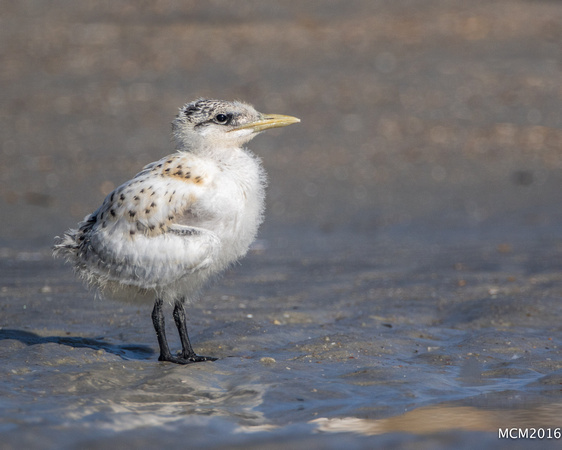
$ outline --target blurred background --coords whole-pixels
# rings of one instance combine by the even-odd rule
[[[365,0],[309,2],[293,1],[175,1],[171,0],[92,2],[0,1],[0,82],[0,169],[1,247],[50,246],[53,238],[94,210],[111,190],[137,173],[143,165],[173,152],[169,136],[171,120],[182,103],[201,97],[244,100],[263,112],[289,114],[301,118],[302,124],[262,135],[249,145],[261,157],[270,175],[267,219],[261,236],[284,234],[303,227],[312,232],[329,233],[345,230],[369,235],[395,229],[439,235],[452,230],[558,234],[561,222],[562,152],[562,6],[552,1],[409,1]]]
[[[498,427],[559,427],[562,368],[560,321],[562,305],[562,2],[533,0],[326,0],[150,1],[0,0],[0,377],[0,431],[7,448],[92,448],[185,446],[217,448],[430,448],[524,448],[528,442],[498,441]],[[149,163],[171,153],[170,124],[180,105],[199,97],[244,100],[263,112],[298,116],[302,123],[262,134],[249,144],[270,174],[266,218],[254,251],[189,309],[189,328],[197,351],[221,358],[214,363],[184,367],[156,363],[156,343],[147,306],[97,301],[50,252],[53,239],[97,208],[107,194]],[[379,441],[356,441],[342,431],[381,436]],[[557,440],[540,441],[557,449]]]

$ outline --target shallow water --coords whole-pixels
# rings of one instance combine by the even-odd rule
[[[0,449],[163,447],[216,448],[502,448],[557,447],[562,405],[561,311],[562,281],[562,140],[560,35],[562,8],[555,2],[376,1],[286,2],[155,2],[141,7],[118,1],[102,5],[59,0],[55,2],[4,2],[0,46],[3,60],[0,127],[0,357]],[[148,306],[99,300],[74,279],[70,269],[50,257],[51,240],[96,208],[108,191],[137,173],[142,166],[169,153],[169,122],[181,103],[200,96],[246,100],[265,112],[296,115],[301,124],[262,135],[250,143],[270,174],[266,221],[250,254],[188,309],[190,334],[197,353],[219,357],[216,362],[182,366],[157,362],[157,346]],[[180,339],[169,329],[170,343],[178,349]],[[511,438],[498,438],[507,429]]]
[[[150,308],[96,300],[69,277],[67,269],[51,261],[47,252],[11,253],[2,259],[2,318],[0,349],[2,356],[2,433],[6,449],[21,445],[22,436],[27,448],[135,445],[147,447],[161,443],[172,445],[183,443],[204,448],[254,447],[337,448],[345,444],[362,448],[385,443],[408,446],[412,439],[438,447],[498,444],[499,428],[557,428],[562,408],[559,320],[562,279],[559,261],[544,260],[553,252],[548,239],[541,243],[480,237],[478,242],[434,244],[405,235],[363,239],[355,234],[338,233],[312,237],[295,232],[293,244],[281,248],[266,240],[241,266],[232,270],[202,301],[189,308],[191,337],[198,352],[220,357],[216,362],[182,366],[157,362],[157,348],[150,321]]]

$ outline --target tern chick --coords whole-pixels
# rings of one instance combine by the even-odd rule
[[[89,285],[106,297],[136,301],[154,301],[152,319],[160,349],[159,360],[183,364],[217,359],[197,355],[192,348],[187,331],[184,305],[197,299],[201,289],[214,277],[247,253],[263,218],[266,176],[260,162],[244,145],[262,131],[301,122],[295,117],[257,112],[252,106],[239,102],[199,99],[182,107],[171,125],[177,152],[144,167],[134,178],[118,187],[106,197],[101,206],[74,229],[70,229],[61,237],[56,238],[53,254],[73,264],[76,273]],[[173,315],[183,349],[177,356],[172,355],[166,339],[163,306],[164,301],[174,305]]]

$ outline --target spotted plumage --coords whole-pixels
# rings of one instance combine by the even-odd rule
[[[183,364],[210,359],[196,355],[191,347],[185,325],[184,304],[196,299],[201,288],[213,277],[246,253],[262,220],[264,204],[265,174],[258,159],[242,146],[260,132],[270,128],[285,126],[300,121],[294,117],[262,114],[249,105],[239,102],[200,99],[182,107],[172,125],[177,152],[145,166],[133,179],[124,183],[107,196],[100,207],[75,228],[67,231],[62,238],[57,238],[54,255],[66,258],[85,281],[104,296],[133,301],[154,300],[153,320],[160,348],[160,360]],[[174,305],[174,318],[183,344],[180,356],[172,356],[166,341],[162,308],[163,301]]]

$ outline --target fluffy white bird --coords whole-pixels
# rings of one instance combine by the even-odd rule
[[[68,231],[61,238],[57,237],[53,253],[72,263],[76,272],[88,285],[97,289],[103,296],[132,301],[154,300],[152,318],[160,349],[159,360],[182,364],[217,359],[195,355],[188,337],[184,305],[196,299],[200,291],[211,278],[245,255],[256,234],[263,217],[266,177],[260,162],[244,145],[262,131],[301,122],[295,117],[260,113],[247,103],[200,99],[182,106],[172,125],[177,152],[147,166],[132,179],[121,185],[106,197],[102,205],[75,228]],[[181,339],[182,351],[176,357],[170,352],[165,333],[163,301],[174,305],[173,317]]]

